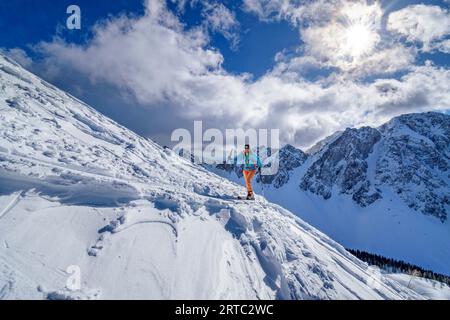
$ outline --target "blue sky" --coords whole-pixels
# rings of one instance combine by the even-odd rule
[[[69,0],[50,1],[20,0],[15,0],[0,3],[0,28],[4,31],[1,40],[1,47],[6,48],[24,48],[32,57],[34,52],[28,47],[41,41],[50,41],[57,34],[74,43],[82,44],[90,39],[92,26],[99,21],[115,15],[123,14],[144,15],[144,9],[143,0],[117,0],[113,1],[103,0],[81,0],[77,1]],[[276,53],[286,48],[293,48],[298,45],[300,38],[298,30],[286,21],[278,21],[270,23],[260,21],[256,16],[248,14],[241,9],[242,2],[234,0],[221,1],[230,8],[234,8],[242,29],[241,42],[237,50],[231,50],[229,43],[220,33],[213,33],[211,44],[219,49],[224,57],[224,68],[234,73],[249,72],[257,77],[262,75],[273,66]],[[68,6],[75,3],[82,8],[82,18],[83,28],[79,30],[69,30],[64,27],[67,17],[65,13]],[[188,6],[184,13],[179,13],[181,19],[190,27],[200,25],[202,21],[200,5]],[[439,0],[433,1],[396,1],[389,0],[381,2],[383,7],[387,7],[390,12],[415,3],[424,3],[445,6],[444,2]],[[437,52],[430,54],[423,54],[419,59],[431,59],[441,65],[450,65],[448,55]],[[168,1],[169,8],[176,12],[176,3]]]
[[[449,1],[369,1],[324,0],[289,1],[287,6],[280,6],[279,0],[245,0],[239,1],[189,0],[183,1],[165,0],[106,0],[50,1],[14,0],[0,3],[0,48],[35,73],[86,101],[102,112],[139,133],[166,145],[174,128],[192,126],[193,120],[203,119],[207,127],[228,128],[236,127],[281,128],[283,141],[306,147],[337,130],[350,126],[377,125],[398,114],[433,110],[444,111],[449,109],[450,98],[444,91],[448,89],[443,82],[449,82],[450,44]],[[66,9],[72,3],[81,7],[82,30],[67,30],[66,25]]]
[[[71,0],[49,1],[15,0],[0,4],[0,26],[4,33],[1,40],[1,46],[5,48],[24,48],[32,57],[35,53],[28,47],[41,41],[51,41],[56,33],[71,42],[81,44],[89,40],[92,35],[90,31],[93,25],[99,21],[108,17],[121,14],[144,15],[144,6],[142,0],[117,0],[113,1],[103,0],[87,0],[75,1]],[[242,25],[242,42],[237,50],[231,50],[228,41],[219,33],[212,34],[211,45],[218,48],[224,56],[224,66],[228,71],[237,73],[249,72],[257,76],[264,74],[268,69],[272,67],[275,54],[282,49],[292,47],[298,44],[299,38],[298,32],[285,21],[274,23],[263,23],[255,16],[247,14],[239,9],[241,1],[221,1],[236,9],[237,18]],[[82,22],[83,28],[79,30],[69,30],[64,27],[68,15],[65,13],[68,6],[76,3],[82,10]],[[179,13],[182,20],[189,27],[201,25],[202,21],[201,12],[201,7],[197,5],[192,7],[188,6],[184,13]],[[169,8],[176,12],[176,3],[168,2]],[[270,38],[270,42],[265,41]]]

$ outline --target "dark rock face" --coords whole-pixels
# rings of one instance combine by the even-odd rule
[[[375,144],[381,140],[381,133],[376,129],[368,127],[364,127],[360,129],[346,129],[339,137],[329,144],[324,146],[318,154],[317,160],[311,164],[300,183],[300,188],[322,196],[324,199],[328,199],[332,196],[333,186],[338,189],[339,193],[352,195],[353,200],[362,206],[366,206],[381,198],[381,194],[374,189],[367,177],[367,158],[372,151]]]
[[[307,156],[303,151],[292,146],[288,144],[281,148],[278,154],[278,162],[279,160],[278,171],[273,175],[266,175],[262,177],[262,182],[266,184],[271,184],[277,189],[288,183],[290,177],[293,170],[299,167],[304,163],[307,158]]]
[[[405,202],[409,207],[428,215],[432,215],[444,222],[447,218],[447,211],[450,204],[449,172],[450,164],[450,116],[438,113],[425,113],[404,115],[396,118],[379,128],[383,132],[384,140],[383,153],[377,161],[376,174],[378,185],[389,185]]]

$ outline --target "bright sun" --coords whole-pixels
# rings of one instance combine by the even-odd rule
[[[371,51],[374,41],[374,35],[372,31],[366,26],[359,24],[349,26],[345,33],[343,47],[344,51],[354,57],[359,57],[367,52]]]
[[[342,31],[340,41],[340,53],[355,60],[357,60],[370,53],[374,50],[379,40],[379,35],[378,31],[380,19],[382,15],[381,9],[378,5],[366,6],[359,4],[353,4],[342,8],[341,15]]]

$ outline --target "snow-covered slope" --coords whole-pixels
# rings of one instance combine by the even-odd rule
[[[364,127],[357,129],[346,129],[331,136],[312,148],[300,166],[289,172],[289,178],[278,184],[270,183],[256,186],[257,192],[263,192],[269,200],[284,206],[346,247],[363,250],[406,261],[437,272],[450,274],[450,228],[448,216],[450,209],[450,115],[430,112],[419,114],[409,114],[397,117],[379,128]],[[236,181],[239,177],[215,170],[219,174]]]
[[[348,253],[339,245],[286,210],[258,196],[256,202],[241,202],[234,200],[236,195],[243,193],[243,188],[196,166],[154,143],[135,134],[100,114],[90,107],[32,75],[0,54],[0,299],[35,298],[63,299],[68,298],[159,298],[210,299],[214,298],[287,299],[414,299],[423,297],[398,282],[378,273]],[[81,278],[81,289],[76,289],[77,276]]]
[[[450,288],[448,285],[432,280],[400,273],[385,274],[391,278],[416,291],[430,299],[446,300],[450,300]]]

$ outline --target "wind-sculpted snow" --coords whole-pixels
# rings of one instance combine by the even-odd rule
[[[221,178],[115,123],[74,98],[46,83],[0,56],[0,180],[0,299],[111,299],[115,298],[172,299],[276,299],[414,299],[424,297],[389,278],[377,272],[348,253],[339,245],[286,210],[258,196],[254,203],[234,200],[245,189],[227,180]],[[73,274],[68,274],[68,267],[79,268],[79,287],[72,286]]]

